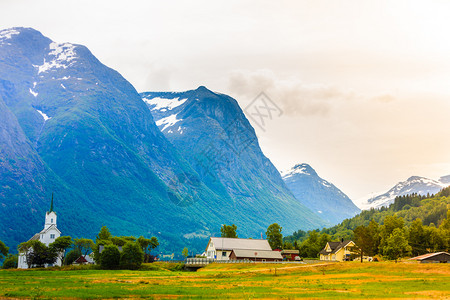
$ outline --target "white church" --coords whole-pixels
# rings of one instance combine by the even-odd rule
[[[50,211],[46,212],[44,229],[40,232],[35,234],[29,241],[34,240],[38,240],[47,246],[55,241],[56,238],[60,237],[61,233],[57,226],[57,216],[53,209],[53,194],[52,196]],[[19,253],[18,262],[18,268],[27,269],[28,267],[25,254],[23,253]],[[44,267],[53,266],[61,266],[62,262],[59,257],[53,265],[47,265]]]

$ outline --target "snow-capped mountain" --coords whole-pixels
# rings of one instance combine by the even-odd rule
[[[404,181],[398,183],[388,191],[384,193],[377,196],[367,198],[362,200],[359,204],[360,209],[378,208],[392,204],[397,196],[401,196],[415,193],[421,195],[434,194],[438,192],[442,189],[450,185],[450,175],[448,176],[442,176],[439,180],[435,180],[423,177],[417,176],[413,176]]]
[[[353,217],[361,210],[339,189],[331,183],[319,177],[315,170],[309,165],[304,163],[298,164],[289,170],[281,173],[283,179],[288,187],[299,201],[318,215],[333,224],[336,224],[347,218]]]

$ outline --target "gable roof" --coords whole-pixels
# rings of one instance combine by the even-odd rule
[[[265,250],[249,250],[235,249],[231,251],[234,253],[237,258],[256,258],[254,257],[261,259],[278,259],[282,260],[283,258],[280,252],[279,251]]]
[[[341,242],[328,242],[327,244],[331,249],[332,251],[330,252],[326,251],[327,247],[327,246],[323,247],[325,248],[318,253],[320,254],[325,254],[323,255],[333,254],[337,253],[339,250],[345,247],[350,243],[354,241],[349,240],[345,240]]]
[[[249,239],[233,238],[211,237],[209,242],[206,248],[206,252],[211,242],[217,250],[232,250],[236,249],[247,250],[263,250],[272,251],[272,250],[267,240],[261,239]]]
[[[50,225],[48,228],[44,228],[40,233],[41,234],[45,233],[51,229],[54,229],[61,234],[60,230],[57,228],[55,224]]]

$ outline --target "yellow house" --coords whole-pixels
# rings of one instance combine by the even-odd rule
[[[320,256],[320,260],[329,261],[346,261],[350,260],[351,255],[353,254],[352,249],[355,245],[354,241],[348,240],[342,240],[339,242],[328,242],[323,250],[319,252]]]

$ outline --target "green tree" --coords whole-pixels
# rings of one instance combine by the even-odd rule
[[[40,241],[36,240],[32,240],[27,242],[26,242],[19,245],[19,248],[25,255],[28,267],[30,268],[33,266],[39,267],[43,267],[47,264],[52,264],[56,261],[57,257],[57,253],[52,249],[48,247]]]
[[[77,260],[82,254],[80,250],[77,248],[73,248],[75,249],[70,250],[65,257],[64,261],[64,265],[69,265],[73,264],[73,262]]]
[[[69,236],[61,236],[57,238],[56,238],[54,242],[49,245],[50,248],[57,253],[57,257],[62,261],[60,262],[64,262],[65,254],[66,250],[72,246],[73,244],[72,238]]]
[[[113,237],[110,238],[111,242],[115,245],[119,247],[120,247],[124,246],[127,242],[127,240],[125,238],[113,236]]]
[[[8,255],[9,251],[9,247],[7,247],[0,239],[0,260]]]
[[[145,262],[149,262],[151,257],[150,253],[151,253],[152,250],[159,246],[159,243],[156,237],[152,237],[149,239],[145,238],[142,236],[140,236],[137,240],[137,241],[141,247],[144,252],[145,257],[144,260]]]
[[[100,255],[100,264],[101,268],[106,269],[115,269],[119,267],[121,255],[119,250],[117,246],[112,244],[110,245],[106,245]]]
[[[18,255],[16,255],[8,254],[8,255],[5,259],[2,266],[3,269],[10,269],[17,268],[18,266]]]
[[[189,254],[188,249],[189,248],[185,247],[184,248],[182,251],[182,254],[186,259]]]
[[[96,242],[98,240],[109,240],[111,237],[112,236],[109,230],[106,226],[102,226],[100,231],[96,238]]]
[[[139,268],[143,262],[144,260],[144,253],[139,243],[129,241],[131,242],[128,242],[123,246],[122,251],[120,257],[120,264],[121,268],[129,269],[133,269],[134,270]]]
[[[223,224],[221,228],[221,237],[230,238],[238,238],[237,233],[236,234],[237,227],[235,224],[229,225],[227,225]]]
[[[354,241],[356,245],[354,252],[355,252],[360,255],[360,261],[363,262],[363,257],[365,254],[370,255],[374,255],[376,244],[375,237],[372,233],[369,227],[370,226],[358,226],[354,231]]]
[[[384,247],[383,248],[383,254],[390,259],[397,261],[398,259],[403,257],[407,255],[411,252],[411,247],[408,243],[407,236],[404,230],[400,228],[395,228],[392,233],[387,239]]]
[[[32,264],[32,257],[31,255],[33,250],[32,249],[30,241],[26,241],[28,242],[24,242],[18,245],[18,252],[22,254],[23,254],[24,257],[27,264],[28,268],[31,268]]]
[[[412,249],[412,253],[415,257],[416,256],[426,253],[426,240],[424,227],[422,223],[422,220],[420,218],[413,221],[409,229],[409,243]]]
[[[283,245],[283,237],[281,233],[282,229],[282,227],[276,223],[273,223],[267,228],[266,235],[268,241],[272,249],[282,249]]]
[[[94,240],[84,238],[78,238],[74,240],[74,246],[79,249],[83,257],[85,257],[91,250],[92,252],[95,247],[95,245],[93,241]]]

